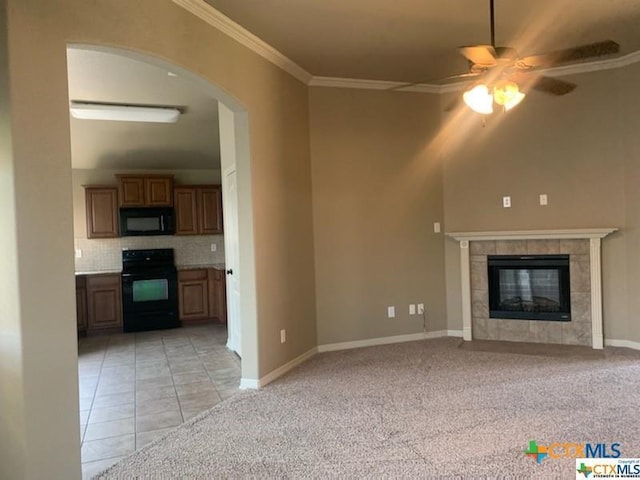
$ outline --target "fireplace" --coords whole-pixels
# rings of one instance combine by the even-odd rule
[[[558,321],[567,322],[571,320],[571,309],[569,255],[488,255],[487,260],[488,270],[489,318]]]

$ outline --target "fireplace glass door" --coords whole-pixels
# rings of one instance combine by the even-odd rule
[[[526,256],[488,256],[489,308],[491,318],[502,318],[536,320],[571,321],[570,298],[569,255],[528,255]]]

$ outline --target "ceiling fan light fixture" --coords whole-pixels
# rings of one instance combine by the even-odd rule
[[[520,91],[518,85],[512,81],[500,81],[493,87],[493,97],[496,103],[504,107],[506,111],[507,111],[516,106],[524,99],[526,95]]]
[[[480,84],[467,91],[463,95],[463,99],[466,105],[473,110],[478,113],[487,115],[493,113],[493,97],[490,93],[488,88],[486,85]]]

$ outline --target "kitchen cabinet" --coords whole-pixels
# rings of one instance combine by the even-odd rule
[[[197,197],[195,189],[191,187],[176,187],[174,190],[174,203],[175,225],[175,235],[194,235],[198,234],[198,220]]]
[[[116,177],[118,181],[118,198],[120,207],[150,207],[173,206],[173,175],[140,175],[118,174]]]
[[[193,186],[179,186],[174,189],[174,198],[176,225],[175,235],[194,235],[223,234],[222,193],[220,185],[195,185]]]
[[[122,311],[121,288],[121,278],[120,274],[96,274],[86,276],[87,331],[89,333],[113,329],[122,330]]]
[[[118,209],[117,205],[118,191],[116,187],[102,186],[85,186],[86,219],[87,229],[87,238],[91,239],[96,238],[113,238],[119,236],[118,219]]]
[[[227,314],[226,289],[226,270],[214,269],[208,269],[209,298],[210,316],[221,323],[226,324]]]
[[[187,270],[178,272],[178,282],[179,310],[180,320],[199,320],[209,318],[208,286],[207,271],[203,269]]]
[[[83,274],[76,276],[76,301],[77,323],[77,328],[78,336],[84,336],[87,332],[87,301],[86,282],[86,278]]]
[[[179,313],[181,321],[214,319],[222,323],[226,323],[226,297],[225,274],[224,270],[202,268],[200,269],[179,270],[178,275]]]

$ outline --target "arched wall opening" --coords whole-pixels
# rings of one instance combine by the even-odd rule
[[[225,224],[236,224],[238,228],[237,242],[239,269],[237,277],[243,280],[239,281],[240,299],[236,314],[241,333],[241,344],[239,349],[242,353],[242,370],[243,386],[254,385],[253,380],[258,380],[257,332],[254,239],[253,230],[253,210],[251,180],[250,156],[249,118],[246,108],[235,98],[209,81],[180,66],[151,55],[121,48],[87,44],[68,44],[69,49],[103,52],[128,58],[144,63],[150,64],[175,73],[212,98],[218,101],[219,109],[219,124],[221,171],[235,170],[237,178],[237,208],[233,215],[237,215],[233,222],[225,218]],[[223,196],[228,195],[224,190],[226,184],[222,181]]]

